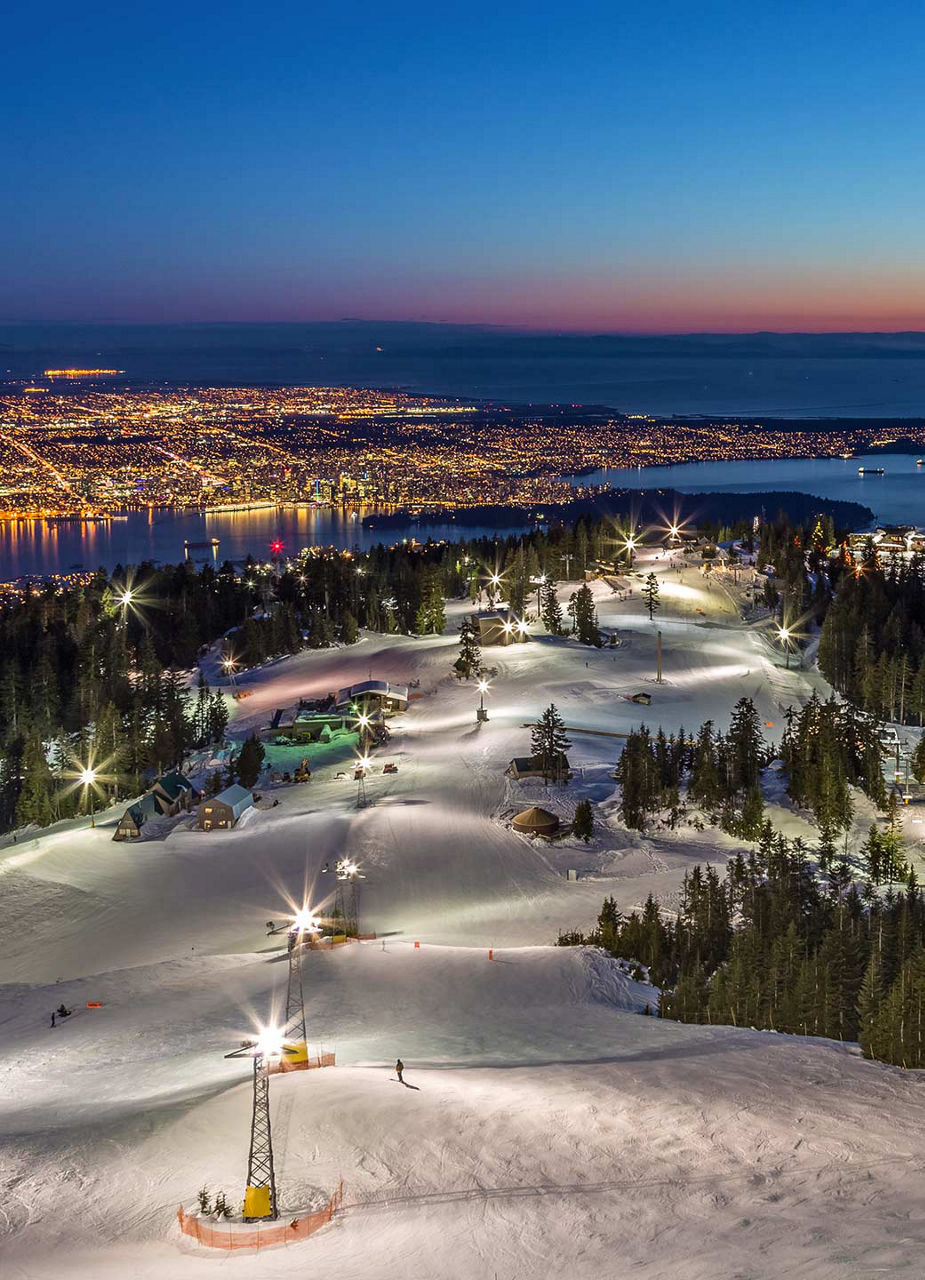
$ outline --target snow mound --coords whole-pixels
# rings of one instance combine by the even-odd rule
[[[619,1011],[642,1013],[646,1007],[652,1009],[657,1000],[658,990],[650,985],[633,980],[621,966],[621,962],[599,948],[582,948],[582,957],[587,967],[592,998]]]

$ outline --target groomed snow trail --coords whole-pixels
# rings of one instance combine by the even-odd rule
[[[715,833],[642,839],[608,823],[619,740],[574,734],[570,758],[582,775],[568,793],[504,779],[506,761],[528,749],[527,723],[555,699],[569,725],[623,732],[640,721],[693,730],[708,716],[723,727],[738,696],[754,696],[770,736],[780,732],[782,708],[809,695],[818,677],[777,669],[760,634],[735,625],[728,598],[691,574],[664,582],[665,685],[654,685],[655,630],[633,600],[618,605],[596,586],[603,622],[619,626],[624,646],[592,653],[550,638],[486,655],[496,666],[486,727],[474,728],[475,692],[449,675],[460,607],[452,608],[447,637],[424,641],[366,636],[353,650],[303,654],[243,678],[253,689],[231,730],[240,737],[278,708],[367,676],[421,681],[421,693],[376,761],[395,759],[400,772],[369,780],[370,808],[355,809],[355,786],[326,764],[308,786],[279,789],[279,804],[234,832],[202,834],[175,823],[163,838],[129,846],[111,842],[115,810],[93,831],[77,823],[0,851],[0,1272],[16,1280],[187,1280],[217,1266],[232,1277],[278,1280],[296,1270],[368,1280],[432,1278],[535,1280],[552,1275],[679,1280],[820,1280],[924,1273],[921,1177],[925,1108],[918,1078],[861,1060],[854,1048],[729,1028],[684,1027],[640,1015],[651,994],[600,953],[552,948],[558,928],[589,925],[608,892],[626,910],[654,890],[667,902],[694,861],[724,861],[730,843]],[[286,962],[264,925],[305,892],[316,902],[330,891],[322,866],[346,852],[362,862],[361,921],[382,940],[308,958],[304,969],[311,1041],[337,1051],[337,1068],[273,1079],[272,1103],[284,1214],[345,1179],[347,1206],[332,1225],[296,1249],[233,1257],[200,1251],[176,1234],[171,1215],[205,1183],[239,1200],[245,1171],[250,1093],[247,1064],[223,1058],[283,996]],[[536,846],[511,832],[499,815],[536,802],[566,813],[576,794],[593,794],[601,820],[592,845]],[[62,1000],[78,1012],[52,1031],[47,1014]],[[648,710],[623,699],[642,688],[654,695]],[[406,1062],[406,1089],[390,1078],[396,1055]]]

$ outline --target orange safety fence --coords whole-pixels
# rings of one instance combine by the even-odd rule
[[[339,936],[335,938],[316,939],[312,938],[304,944],[309,950],[325,951],[350,944],[377,940],[377,934],[374,932],[355,936]]]
[[[344,1187],[342,1181],[324,1209],[291,1219],[252,1223],[243,1225],[212,1221],[201,1217],[195,1213],[187,1213],[181,1205],[177,1213],[180,1230],[203,1246],[227,1250],[259,1249],[300,1242],[329,1223],[341,1205]]]
[[[335,1066],[335,1052],[315,1054],[300,1062],[289,1062],[284,1058],[270,1061],[267,1065],[267,1074],[283,1073],[298,1070],[316,1069]]]

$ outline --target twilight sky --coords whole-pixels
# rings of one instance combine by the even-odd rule
[[[303,320],[357,317],[485,322],[543,328],[639,331],[925,329],[925,77],[925,5],[851,0],[638,0],[412,3],[168,0],[68,5],[52,2],[7,10],[0,94],[0,320]]]

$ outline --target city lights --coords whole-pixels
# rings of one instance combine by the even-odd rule
[[[572,485],[567,476],[607,468],[749,458],[828,457],[863,451],[881,437],[876,426],[853,426],[837,431],[726,421],[692,424],[664,421],[647,415],[599,417],[576,406],[571,416],[519,418],[513,431],[511,414],[484,412],[473,422],[473,407],[430,397],[352,388],[204,388],[195,392],[51,385],[41,397],[27,395],[28,386],[0,394],[0,471],[4,479],[1,517],[108,519],[126,510],[164,508],[235,512],[308,501],[316,505],[378,503],[445,510],[466,506],[559,503],[598,492],[600,484]],[[918,448],[925,447],[925,425],[910,423],[905,432]],[[503,576],[495,571],[485,578],[490,595],[497,595]],[[684,535],[676,514],[667,533],[673,543]],[[285,554],[282,538],[270,544],[274,561]],[[82,421],[81,443],[73,446],[74,417]],[[471,445],[459,450],[460,429]]]

